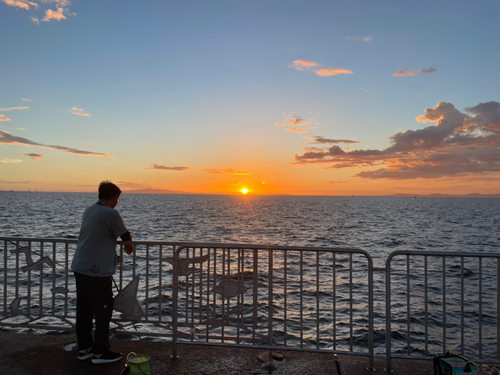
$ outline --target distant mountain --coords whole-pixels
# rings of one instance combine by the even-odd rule
[[[483,194],[473,193],[466,195],[458,195],[446,194],[436,193],[427,195],[411,194],[399,193],[397,194],[388,195],[388,196],[393,197],[418,197],[423,198],[428,197],[432,197],[455,198],[500,198],[500,194],[489,194],[485,195]]]
[[[147,188],[145,189],[140,189],[130,190],[124,191],[124,193],[141,194],[192,194],[181,191],[175,191],[164,189],[155,189]]]

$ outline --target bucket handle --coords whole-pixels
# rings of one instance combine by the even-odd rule
[[[127,363],[129,358],[131,355],[136,355],[136,353],[134,352],[130,352],[127,356]]]

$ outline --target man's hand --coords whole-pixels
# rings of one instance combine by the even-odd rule
[[[126,245],[128,244],[124,245],[125,252],[129,255],[134,251],[134,249],[133,245],[130,244]]]
[[[132,241],[132,237],[131,233],[127,231],[126,233],[120,236],[120,237],[122,240],[123,241]],[[124,247],[125,251],[129,256],[134,250],[134,246],[130,244],[125,244]]]

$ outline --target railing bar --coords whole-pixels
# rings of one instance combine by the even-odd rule
[[[336,253],[332,253],[333,267],[332,267],[333,289],[333,304],[332,308],[333,308],[332,312],[333,328],[333,349],[336,350]]]
[[[386,330],[385,334],[386,336],[386,372],[391,373],[391,364],[392,352],[391,345],[392,347],[391,328],[391,274],[390,270],[392,257],[390,255],[386,260],[386,264],[385,268],[386,274]]]
[[[207,252],[208,258],[207,265],[207,269],[206,273],[207,277],[207,284],[206,295],[207,301],[206,320],[206,332],[208,332],[209,328],[210,307],[210,274],[211,266],[210,268],[211,262],[211,250],[208,246],[207,248]],[[206,335],[206,342],[209,342],[209,335]]]
[[[229,247],[227,250],[227,279],[231,279],[231,271],[230,267],[231,257],[231,250]],[[227,321],[230,322],[230,304],[231,300],[230,298],[226,298],[226,301]]]
[[[4,289],[3,302],[4,312],[4,316],[7,316],[7,284],[8,272],[7,263],[8,265],[7,258],[7,253],[8,249],[7,240],[4,240]]]
[[[27,313],[30,318],[31,316],[31,270],[32,269],[28,270],[28,274],[27,291]],[[31,241],[28,242],[30,250],[32,249],[32,245]]]
[[[461,355],[464,355],[464,349],[465,351],[464,345],[465,341],[464,312],[464,303],[465,305],[464,296],[464,257],[460,257],[461,262],[460,267],[461,289],[461,352],[460,350]]]
[[[482,308],[483,298],[483,291],[482,270],[482,258],[479,258],[479,358],[481,359],[483,358],[482,353],[482,336],[483,330],[482,326],[483,318]]]
[[[132,279],[134,279],[136,275],[136,259],[137,255],[135,251],[133,251],[133,262],[132,275]],[[121,255],[123,258],[123,252],[124,246],[122,243],[120,246]]]
[[[178,327],[178,311],[179,289],[178,284],[179,276],[178,272],[179,256],[178,251],[174,245],[172,254],[173,256],[173,261],[172,268],[173,266],[172,289],[172,326],[173,330],[172,335],[172,358],[175,359],[177,358],[177,349]],[[162,245],[160,245],[159,253],[160,257],[159,259],[160,273],[159,284],[160,282],[160,303],[161,301],[162,294],[161,283],[161,269],[163,261],[162,260]],[[162,312],[160,308],[159,315],[159,319],[161,319]]]
[[[316,333],[317,339],[316,348],[319,349],[320,337],[320,329],[319,325],[320,313],[320,304],[319,285],[320,281],[319,280],[319,252],[316,252],[316,309],[317,313],[316,318],[316,328],[317,332]]]
[[[353,264],[353,256],[351,252],[349,255],[350,262],[349,271],[349,287],[350,299],[349,297],[350,303],[350,350],[352,353],[353,349],[353,274],[352,270]]]
[[[19,262],[19,253],[16,253],[16,274],[15,272],[16,277],[15,296],[17,299],[19,295],[19,271],[20,267]],[[16,241],[16,248],[17,250],[20,246],[19,241]]]
[[[269,277],[268,284],[268,315],[269,313],[268,322],[268,345],[271,346],[273,345],[273,320],[274,316],[273,302],[273,259],[274,254],[272,249],[268,249],[268,279]],[[269,356],[271,362],[272,360],[272,350],[270,348]]]
[[[194,260],[191,267],[194,269],[192,274],[190,275],[191,277],[191,313],[190,322],[192,331],[191,334],[191,341],[195,340],[194,339],[194,321],[195,299],[195,290],[196,276],[196,272],[195,270],[196,268]],[[196,257],[196,249],[197,248],[193,247],[193,259],[197,258]],[[190,276],[186,276],[186,281],[188,281]],[[185,286],[188,288],[188,285]]]
[[[288,251],[285,250],[284,253],[284,306],[284,347],[287,347],[287,313],[288,307],[287,302],[287,286],[288,280],[287,280],[288,260],[287,262]]]
[[[52,277],[52,289],[55,289],[56,281],[55,276],[56,278],[56,266],[57,262],[56,251],[56,241],[52,242],[53,248],[52,254],[53,258]],[[52,316],[55,316],[55,301],[56,293],[52,293]]]
[[[373,312],[374,304],[373,281],[373,261],[370,256],[366,256],[368,264],[368,289],[369,311],[369,334],[368,338],[369,360],[369,371],[375,371],[374,366],[374,310]]]
[[[411,354],[410,345],[411,340],[410,339],[410,330],[411,326],[410,321],[410,272],[410,257],[411,256],[407,255],[406,260],[406,266],[407,270],[406,274],[407,288],[407,337],[407,354],[409,355]]]
[[[215,293],[215,288],[217,281],[217,248],[214,247],[213,249],[214,253],[214,258],[213,277],[213,317],[216,318],[217,298],[216,291]]]
[[[123,259],[124,255],[122,246],[120,244],[119,249],[119,253],[122,260],[121,267],[120,265],[119,283],[119,287],[120,291],[123,290]]]
[[[243,294],[238,293],[237,296],[237,302],[238,310],[237,308],[238,313],[237,320],[237,339],[236,343],[239,344],[240,334],[240,326],[242,323],[242,306],[243,304],[241,300]],[[238,247],[237,266],[238,273],[237,275],[238,285],[243,285],[242,274],[241,269],[242,253],[242,249]]]
[[[65,246],[65,286],[66,290],[69,290],[69,243],[66,243]],[[67,316],[68,312],[68,293],[65,293],[64,312],[65,310],[64,316]]]
[[[161,323],[162,319],[162,301],[163,297],[162,286],[162,282],[163,250],[163,246],[161,245],[159,246],[158,279],[158,292],[159,296],[158,303],[158,322]],[[174,246],[173,251],[173,259],[174,259],[172,267],[175,269],[176,268],[175,263],[175,259],[176,259],[175,255],[176,251]],[[178,287],[178,280],[175,280],[175,277],[173,276],[172,287]],[[172,320],[177,314],[177,312],[172,311]],[[174,298],[174,294],[172,292],[172,298]],[[176,275],[173,271],[173,275]],[[173,304],[173,310],[175,308]]]
[[[497,340],[496,338],[497,346],[497,359],[500,359],[500,257],[497,257],[497,276],[496,274],[497,282],[497,288],[496,292],[497,300]]]
[[[442,298],[443,310],[443,355],[444,353],[445,355],[447,346],[446,341],[446,309],[446,256],[442,256],[442,272],[443,294]]]
[[[221,312],[222,324],[221,339],[222,343],[224,343],[225,335],[225,307],[227,300],[224,295],[225,294],[221,294],[221,301],[222,308]],[[226,278],[225,273],[226,252],[226,248],[224,246],[223,250],[221,263],[222,273],[222,282],[224,282]]]
[[[146,245],[146,271],[145,269],[146,274],[146,278],[145,283],[146,283],[145,290],[145,300],[146,298],[145,306],[146,310],[145,315],[146,320],[148,320],[149,316],[149,284],[150,266],[149,262],[150,256],[150,244]],[[122,259],[122,265],[123,263],[123,257]]]
[[[43,270],[44,264],[42,263],[40,267],[39,297],[39,314],[38,312],[39,317],[42,317],[43,313],[43,277],[44,273]],[[40,259],[43,259],[44,255],[44,242],[40,240]]]
[[[199,303],[198,304],[199,308],[198,319],[198,323],[201,323],[202,321],[203,310],[202,310],[203,290],[203,266],[204,262],[200,262],[199,279],[199,288],[198,299]],[[200,256],[202,259],[203,255],[203,247],[200,247]]]
[[[425,355],[427,356],[429,355],[428,350],[428,256],[426,256],[428,255],[424,256],[424,310],[425,332]]]
[[[253,339],[252,341],[255,346],[256,331],[257,329],[257,321],[258,315],[257,317],[258,291],[258,250],[254,248],[253,253],[253,330],[252,335],[253,333]]]
[[[189,303],[189,275],[186,275],[185,278],[185,321],[187,324],[189,316],[189,311],[188,307]],[[189,246],[186,250],[186,258],[189,258],[190,256],[190,248]]]
[[[300,348],[303,348],[303,252],[300,252],[300,273],[299,271],[300,277],[299,285],[300,297]]]

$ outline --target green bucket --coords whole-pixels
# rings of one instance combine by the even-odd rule
[[[130,369],[129,375],[149,375],[149,367],[150,357],[145,354],[137,354],[132,352],[127,355],[127,363]]]

